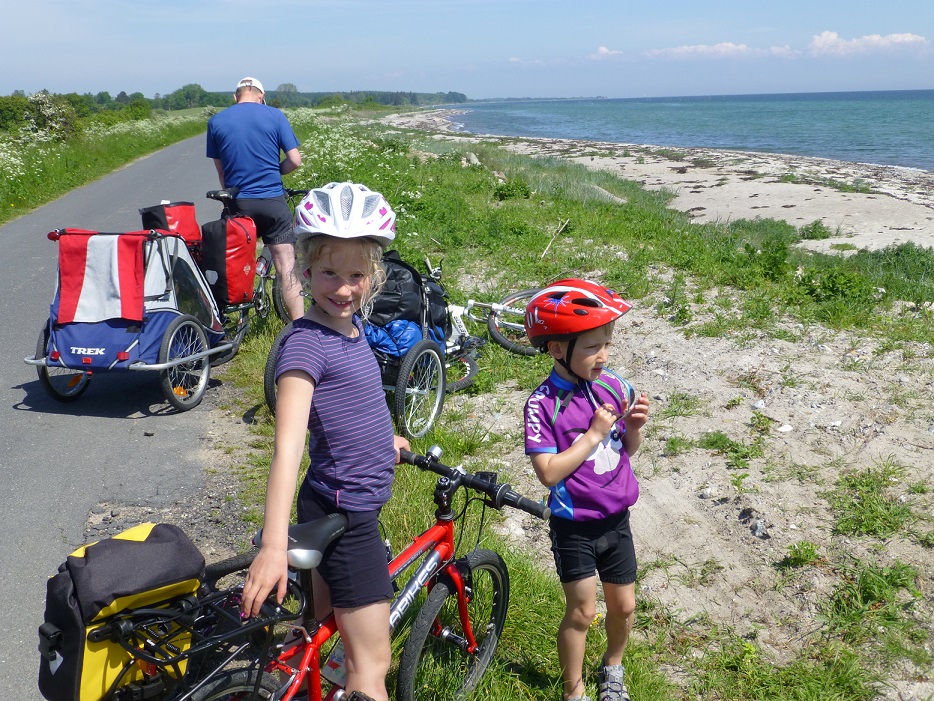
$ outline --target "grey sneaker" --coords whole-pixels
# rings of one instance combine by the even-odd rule
[[[623,680],[624,674],[624,669],[622,665],[614,665],[608,666],[604,665],[599,668],[598,673],[598,701],[631,701],[627,688]]]

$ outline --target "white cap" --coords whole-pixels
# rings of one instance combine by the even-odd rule
[[[261,93],[265,92],[261,82],[255,78],[249,77],[245,77],[238,83],[237,88],[238,89],[246,87],[251,87],[256,89]]]

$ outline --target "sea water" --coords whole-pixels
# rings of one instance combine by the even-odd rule
[[[893,165],[934,171],[934,90],[886,91],[621,99],[532,100],[473,102],[457,106],[468,111],[454,117],[457,129],[473,133],[531,137],[561,138],[674,147],[701,147],[812,156],[853,162]]]

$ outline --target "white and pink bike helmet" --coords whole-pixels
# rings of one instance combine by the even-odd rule
[[[387,248],[395,238],[395,213],[380,193],[371,190],[363,185],[350,182],[332,182],[322,187],[311,189],[296,207],[293,228],[299,240],[309,236],[324,235],[341,238],[371,237]]]

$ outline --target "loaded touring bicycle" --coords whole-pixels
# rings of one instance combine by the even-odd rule
[[[199,405],[208,386],[210,367],[231,359],[238,351],[237,343],[228,341],[212,291],[182,235],[153,229],[124,233],[108,233],[68,228],[52,231],[48,238],[59,243],[58,279],[48,321],[41,330],[34,356],[24,360],[36,366],[42,387],[57,401],[71,401],[83,394],[95,374],[105,372],[158,371],[165,400],[181,412]]]

